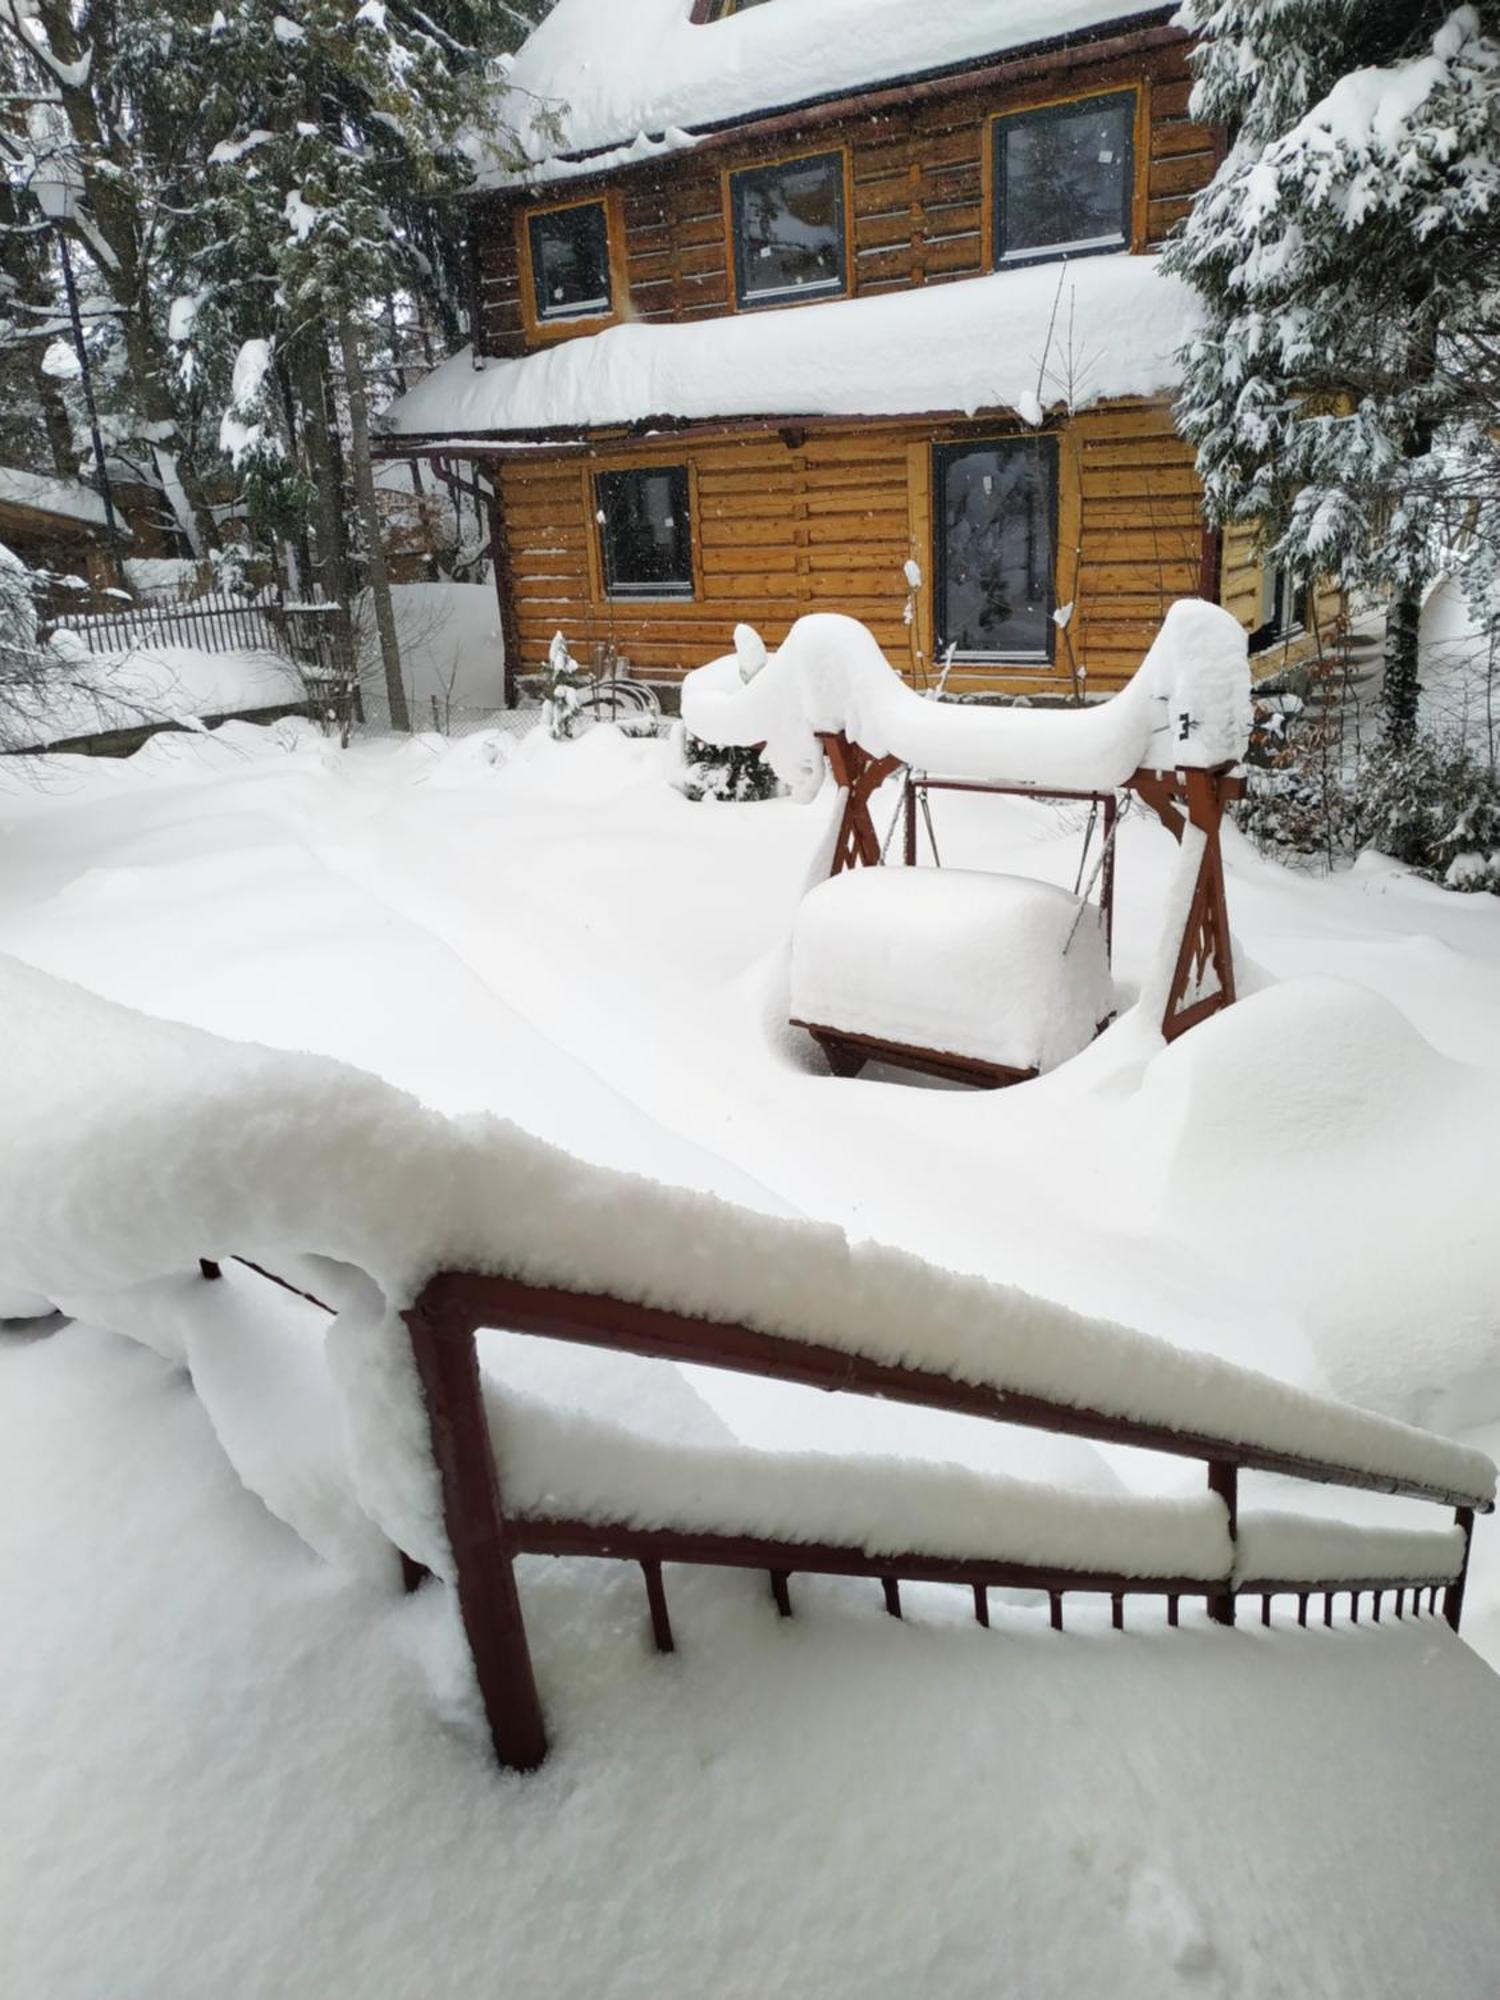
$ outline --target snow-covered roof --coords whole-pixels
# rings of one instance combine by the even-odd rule
[[[107,527],[107,517],[102,497],[95,490],[80,483],[34,473],[17,468],[0,466],[0,502],[69,520]]]
[[[466,348],[387,409],[383,420],[390,433],[454,438],[517,432],[568,432],[659,417],[690,420],[753,416],[928,415],[1011,409],[1036,422],[1050,405],[1161,393],[1177,386],[1177,352],[1196,324],[1197,307],[1184,284],[1159,273],[1156,258],[1122,255],[1008,271],[927,288],[687,323],[627,323],[514,360],[478,359]]]
[[[911,0],[773,0],[716,23],[694,23],[692,0],[559,0],[516,57],[501,114],[533,162],[606,147],[627,146],[641,137],[739,119],[972,61],[1165,10],[1123,5],[1120,0],[944,0],[940,6],[913,5]],[[494,185],[508,176],[494,171],[486,177]]]

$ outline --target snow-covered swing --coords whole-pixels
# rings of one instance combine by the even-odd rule
[[[799,797],[813,797],[831,769],[842,799],[827,876],[804,897],[794,925],[791,965],[791,1020],[817,1038],[836,1074],[853,1075],[870,1059],[989,1088],[1032,1078],[1079,1054],[1116,1013],[1105,909],[1093,904],[1081,875],[1077,893],[1028,877],[943,868],[887,867],[870,808],[875,792],[904,766],[907,773],[905,860],[912,862],[917,791],[945,786],[1116,802],[1123,791],[1140,796],[1181,843],[1181,862],[1163,935],[1157,986],[1142,993],[1169,1041],[1235,998],[1220,841],[1222,821],[1249,738],[1250,700],[1246,632],[1222,608],[1192,598],[1174,603],[1138,672],[1113,699],[1085,709],[1021,709],[938,703],[917,694],[893,671],[864,625],[833,613],[803,617],[769,660],[748,645],[687,678],[682,713],[693,735],[720,746],[757,746]],[[1095,872],[1113,869],[1111,827]]]

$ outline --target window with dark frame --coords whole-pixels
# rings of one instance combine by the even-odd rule
[[[602,200],[528,216],[529,243],[536,314],[540,322],[609,315],[613,305],[607,208]]]
[[[1105,252],[1130,245],[1134,183],[1135,92],[1127,92],[1001,117],[994,123],[994,262],[1002,265]]]
[[[694,591],[688,470],[684,465],[605,472],[596,475],[596,501],[605,591],[609,597],[691,597]]]
[[[1051,661],[1055,645],[1054,592],[1057,504],[1057,446],[1054,438],[1010,437],[934,448],[934,498],[937,652],[964,661]]]
[[[842,153],[834,152],[739,171],[730,176],[737,301],[740,306],[784,304],[807,298],[838,296],[846,291],[844,168]]]
[[[1304,631],[1309,623],[1311,592],[1306,580],[1297,580],[1285,567],[1273,565],[1263,568],[1261,586],[1260,623],[1250,636],[1250,650],[1255,651],[1283,641]]]

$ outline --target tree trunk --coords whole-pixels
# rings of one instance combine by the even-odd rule
[[[353,481],[366,544],[366,568],[374,609],[392,728],[409,731],[411,724],[401,667],[398,639],[383,547],[370,450],[368,411],[357,333],[347,312],[339,314],[338,330],[350,419]]]
[[[1411,743],[1417,731],[1420,691],[1419,625],[1422,599],[1418,591],[1406,591],[1394,597],[1387,614],[1383,695],[1386,742],[1393,748],[1403,749]]]

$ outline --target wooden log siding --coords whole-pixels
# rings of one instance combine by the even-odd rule
[[[930,672],[934,646],[932,472],[933,443],[1013,431],[1013,419],[935,427],[903,422],[857,429],[747,433],[718,440],[692,437],[546,454],[534,450],[498,463],[509,535],[521,671],[538,670],[558,629],[582,661],[612,643],[640,674],[670,677],[728,651],[735,622],[749,621],[775,646],[800,614],[819,609],[845,611],[867,623],[893,663],[920,681]],[[1070,635],[1096,690],[1118,687],[1135,671],[1172,599],[1199,589],[1203,531],[1190,449],[1176,434],[1166,403],[1122,404],[1083,414],[1059,430],[1059,525],[1055,601],[1075,604]],[[609,600],[601,589],[592,481],[600,468],[686,463],[693,481],[696,594],[691,600]],[[1053,667],[976,668],[949,685],[1025,691],[1068,690],[1067,646],[1060,642]],[[908,623],[905,563],[914,557],[924,578]]]
[[[1140,49],[1094,61],[1075,60],[1063,73],[1035,75],[1036,63],[1020,58],[1011,66],[1016,80],[966,86],[961,75],[937,94],[816,127],[800,142],[784,132],[717,136],[713,144],[646,165],[561,184],[571,196],[609,187],[622,195],[630,310],[639,319],[688,321],[731,311],[730,254],[722,189],[726,172],[800,150],[850,148],[853,213],[848,218],[852,290],[858,296],[973,276],[989,270],[989,125],[994,115],[1133,86],[1140,94],[1134,248],[1158,246],[1216,169],[1215,134],[1188,118],[1187,38],[1165,44],[1143,36]],[[517,356],[528,348],[521,302],[514,206],[531,198],[509,193],[476,201],[481,352]],[[551,183],[542,197],[555,202],[561,186]]]

